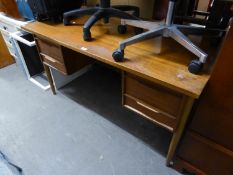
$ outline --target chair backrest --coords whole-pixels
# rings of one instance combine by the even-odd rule
[[[213,3],[213,5],[210,10],[210,14],[208,20],[207,27],[210,28],[219,28],[224,29],[228,26],[230,18],[233,16],[233,12],[231,8],[233,5],[233,1],[221,1],[215,0]]]
[[[179,3],[176,9],[175,14],[175,22],[178,23],[182,23],[184,22],[197,24],[204,25],[208,28],[216,28],[225,29],[228,25],[229,20],[233,15],[233,11],[231,10],[232,4],[233,6],[233,1],[229,1],[210,0],[208,8],[209,12],[200,12],[196,13],[196,11],[189,11],[189,9],[193,9],[190,7],[194,7],[197,6],[194,1],[195,0],[179,0]],[[198,17],[200,16],[204,16],[202,18]],[[194,15],[194,14],[198,14],[199,15]]]

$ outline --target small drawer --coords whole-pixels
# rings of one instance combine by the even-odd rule
[[[146,103],[130,96],[126,95],[124,95],[123,98],[123,106],[133,111],[154,122],[166,128],[171,131],[176,127],[176,118],[175,118],[172,116],[168,115],[162,111],[153,107]]]
[[[174,117],[174,118],[178,118],[180,114],[180,111],[182,108],[184,97],[182,94],[175,92],[154,83],[149,82],[145,80],[143,80],[130,74],[124,73],[123,80],[123,94],[125,94],[133,97],[144,102],[149,105],[166,113]]]
[[[37,45],[39,49],[40,53],[47,55],[55,59],[61,63],[61,64],[64,63],[64,60],[61,48],[62,47],[53,43],[51,43],[48,41],[36,38],[35,38]]]
[[[43,62],[44,63],[56,69],[66,75],[67,75],[67,70],[64,64],[61,64],[60,62],[53,58],[44,54],[41,54],[41,58]]]

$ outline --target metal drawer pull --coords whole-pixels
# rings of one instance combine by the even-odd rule
[[[159,111],[152,108],[140,102],[136,101],[137,104],[142,106],[154,112],[159,114],[160,112]]]

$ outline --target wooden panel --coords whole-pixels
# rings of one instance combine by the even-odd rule
[[[177,159],[174,166],[175,166],[175,169],[183,174],[199,175],[207,175],[207,174],[191,164],[183,160],[180,157],[178,158]]]
[[[67,75],[67,70],[64,64],[61,64],[60,62],[53,58],[44,54],[41,54],[41,58],[43,62],[44,63],[56,69],[62,73],[66,75]]]
[[[0,68],[2,68],[6,66],[14,63],[15,62],[11,55],[10,54],[3,39],[1,32],[0,34]]]
[[[40,52],[51,57],[55,59],[61,63],[64,63],[63,55],[62,54],[61,47],[58,45],[42,39],[39,39],[35,37],[35,39],[37,43],[38,49],[39,47]]]
[[[150,19],[152,18],[153,6],[154,0],[146,0],[146,2],[145,4],[145,0],[127,0],[129,1],[129,5],[134,5],[139,7],[140,9],[140,14],[142,15],[139,15],[143,18]]]
[[[170,39],[162,38],[164,39],[158,38],[133,45],[128,47],[125,51],[125,61],[121,63],[113,61],[112,54],[115,49],[119,47],[119,42],[133,35],[132,30],[130,30],[124,35],[118,34],[117,30],[118,21],[111,19],[109,25],[103,25],[99,23],[93,26],[91,30],[94,41],[90,42],[86,42],[82,40],[83,34],[83,23],[87,18],[79,18],[76,23],[82,25],[66,26],[62,24],[55,24],[35,22],[22,27],[23,28],[39,36],[63,46],[86,55],[107,64],[138,76],[169,88],[195,98],[198,98],[209,79],[209,71],[204,71],[199,75],[195,75],[188,72],[187,66],[193,57],[195,56],[178,44]],[[207,42],[205,45],[208,49],[203,49],[209,53],[214,49],[210,47]],[[214,51],[218,51],[215,46]],[[206,42],[209,40],[203,40]]]
[[[233,131],[232,133],[233,125],[233,91],[232,93],[233,87],[233,61],[232,57],[233,33],[233,22],[231,28],[228,33],[227,37],[221,50],[213,72],[210,80],[203,94],[200,99],[198,107],[194,118],[192,122],[191,129],[220,144],[232,150],[233,150]]]
[[[15,18],[21,18],[21,16],[19,12],[17,7],[16,2],[15,0],[0,0],[0,11],[4,12],[9,16]]]
[[[219,175],[233,175],[233,134],[232,130],[233,126],[233,95],[232,91],[233,87],[233,61],[232,57],[233,31],[233,23],[232,22],[219,54],[211,77],[196,106],[195,110],[193,110],[193,119],[188,129],[188,134],[185,135],[184,140],[179,149],[178,155],[178,169],[184,167],[192,172],[199,171],[197,174]]]
[[[193,172],[191,166],[195,167],[196,171],[204,172],[209,175],[232,175],[233,173],[233,152],[213,142],[191,132],[188,132],[184,140],[183,141],[179,150],[179,158],[188,162],[190,165],[189,171]],[[183,167],[188,168],[188,165]],[[181,169],[181,167],[178,168]]]
[[[166,113],[171,116],[176,119],[179,114],[182,107],[182,105],[183,95],[179,93],[174,92],[168,89],[141,79],[140,79],[128,74],[127,73],[124,77],[124,94],[127,94],[145,102],[146,103]]]
[[[161,20],[165,19],[167,15],[168,5],[168,0],[155,0],[154,3],[153,15],[153,19],[160,20]]]
[[[153,1],[155,0],[147,0],[145,4],[145,1],[143,0],[112,0],[111,3],[113,5],[131,5],[136,6],[140,8],[140,16],[143,18],[151,19],[152,15],[153,8],[150,7],[153,7]]]
[[[111,5],[129,5],[129,4],[128,0],[111,0]]]
[[[67,71],[67,72],[69,75],[72,74],[86,66],[92,63],[93,61],[94,60],[89,57],[85,55],[74,51],[70,49],[68,49],[64,47],[62,47],[62,52],[65,64]]]
[[[128,108],[148,119],[166,128],[170,131],[173,131],[173,127],[174,129],[176,126],[176,119],[171,116],[169,116],[165,114],[161,111],[160,110],[149,105],[144,102],[130,96],[126,95],[124,95],[123,105],[127,108]]]

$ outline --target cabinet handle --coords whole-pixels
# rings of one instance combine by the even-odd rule
[[[140,102],[136,101],[137,104],[142,106],[158,114],[161,113],[159,111],[144,104]]]

